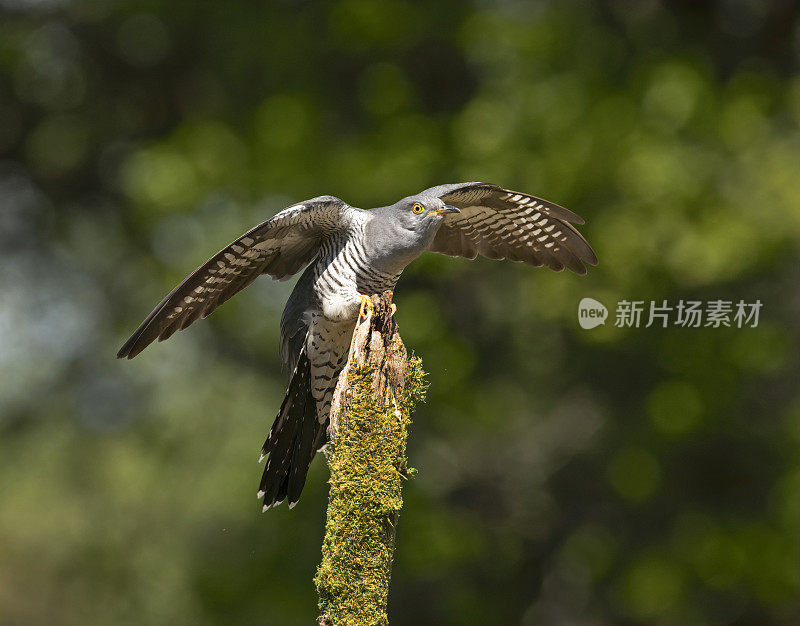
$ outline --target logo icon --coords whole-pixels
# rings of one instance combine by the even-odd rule
[[[584,329],[591,329],[604,324],[608,316],[608,310],[602,303],[592,298],[586,297],[579,302],[578,309],[578,319],[580,326]]]

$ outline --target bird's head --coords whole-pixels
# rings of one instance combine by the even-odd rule
[[[368,245],[372,248],[370,253],[375,263],[382,264],[392,272],[401,269],[428,248],[445,218],[450,214],[459,213],[459,209],[445,204],[438,196],[423,193],[407,197],[392,205],[372,210],[375,218],[369,223],[367,234]]]
[[[426,245],[435,234],[447,214],[460,213],[458,208],[445,204],[441,199],[434,195],[418,194],[403,199],[391,207],[392,218],[405,230],[409,232],[412,238]]]

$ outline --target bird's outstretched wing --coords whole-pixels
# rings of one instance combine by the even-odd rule
[[[473,259],[478,255],[493,259],[507,259],[536,266],[545,265],[557,271],[567,268],[578,274],[586,274],[585,263],[597,265],[597,257],[585,239],[570,223],[584,224],[583,220],[576,214],[558,205],[530,195],[505,189],[489,183],[472,182],[435,187],[424,193],[433,193],[449,205],[459,208],[462,212],[447,215],[428,249],[434,252]]]
[[[351,207],[340,199],[330,196],[322,196],[289,207],[247,232],[215,255],[191,274],[161,301],[117,353],[118,358],[133,358],[155,339],[164,340],[178,330],[186,328],[199,317],[205,318],[221,304],[247,286],[261,274],[267,274],[278,280],[285,279],[296,273],[314,259],[324,238],[345,228],[344,212]]]

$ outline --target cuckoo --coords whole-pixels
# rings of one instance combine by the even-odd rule
[[[155,339],[163,340],[211,312],[262,274],[281,281],[304,269],[289,298],[281,317],[281,356],[289,375],[287,392],[262,449],[261,459],[267,458],[258,492],[264,510],[287,499],[291,508],[298,501],[312,458],[327,442],[328,415],[337,378],[344,365],[363,297],[393,289],[405,267],[425,251],[474,259],[477,255],[586,274],[585,264],[597,265],[594,251],[573,225],[584,221],[574,213],[547,200],[482,182],[439,185],[385,207],[364,210],[353,207],[333,196],[321,196],[289,207],[239,237],[193,272],[157,305],[116,355],[120,358],[133,358]]]

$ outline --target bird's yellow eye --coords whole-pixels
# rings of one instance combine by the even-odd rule
[[[425,210],[424,206],[423,205],[419,203],[415,203],[412,207],[412,212],[415,214],[422,214]]]

